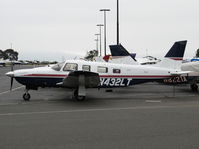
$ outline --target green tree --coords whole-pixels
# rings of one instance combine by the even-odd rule
[[[4,53],[1,49],[0,51],[0,59],[3,59],[4,57]]]
[[[95,59],[93,58],[98,56],[98,51],[96,50],[90,50],[92,51],[88,51],[85,57],[86,60],[91,60],[91,61]]]
[[[199,57],[199,49],[197,49],[196,53],[196,57]]]
[[[8,49],[4,51],[5,55],[4,54],[4,59],[17,60],[18,60],[18,52],[17,52],[12,49]],[[7,55],[7,56],[6,57],[6,55]]]

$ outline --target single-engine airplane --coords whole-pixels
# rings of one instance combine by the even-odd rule
[[[93,62],[82,60],[66,60],[65,62],[56,64],[56,65],[49,67],[43,67],[28,69],[17,70],[6,73],[7,76],[11,77],[11,89],[12,87],[14,77],[20,84],[25,85],[26,89],[22,99],[29,100],[30,98],[29,90],[36,90],[40,87],[56,87],[69,88],[74,90],[74,95],[75,99],[80,100],[84,100],[86,96],[86,88],[107,88],[122,87],[126,87],[137,84],[148,82],[157,81],[162,81],[185,73],[187,73],[179,70],[180,69],[169,67],[177,62],[175,61],[183,58],[186,45],[186,41],[182,41],[177,49],[175,48],[171,48],[166,57],[165,60],[160,62],[159,66],[138,65],[122,64],[118,64],[103,62]],[[177,50],[177,54],[180,56],[176,59],[170,59],[170,53]],[[186,81],[183,77],[181,81]]]

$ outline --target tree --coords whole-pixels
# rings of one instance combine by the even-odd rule
[[[92,51],[88,51],[85,57],[86,60],[91,60],[91,61],[95,59],[93,58],[98,56],[98,51],[96,50],[90,50]]]
[[[199,57],[199,49],[197,49],[196,53],[196,57]]]
[[[3,53],[4,55],[4,53],[1,49],[0,51],[0,59],[3,59],[4,57]]]
[[[8,49],[4,51],[5,55],[4,54],[4,59],[16,60],[17,62],[18,58],[18,52],[17,52],[12,49]]]

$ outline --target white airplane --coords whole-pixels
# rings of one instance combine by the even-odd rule
[[[151,65],[159,63],[161,60],[152,56],[147,56],[140,58],[136,58],[137,61],[142,65]]]
[[[138,64],[145,65],[151,65],[159,63],[161,60],[151,56],[146,56],[142,58],[135,58],[136,54],[134,53],[132,53],[132,54],[127,51],[121,44],[117,45],[110,45],[110,48],[111,54],[108,58],[107,56],[107,61],[112,62],[123,62],[124,64],[125,60],[129,65],[129,58],[134,60],[135,61],[137,62],[133,64]]]
[[[185,54],[181,52],[181,53],[178,51],[183,51],[178,49],[184,49],[187,41],[177,41],[179,42],[175,42],[173,46],[171,47],[170,52],[168,52],[165,56],[165,58],[169,58],[180,61],[176,66],[173,67],[178,68],[180,68],[181,65],[181,69],[178,69],[184,71],[189,72],[188,74],[184,74],[180,76],[182,77],[175,77],[167,79],[164,80],[164,84],[169,84],[173,85],[174,84],[189,83],[192,90],[192,91],[196,91],[198,90],[198,86],[197,83],[199,83],[199,63],[196,61],[191,62],[182,64],[181,61],[183,60],[183,55]],[[120,63],[124,62],[129,64],[140,65],[138,64],[142,65],[142,63],[136,62],[134,58],[130,58],[132,57],[130,53],[121,45],[111,45],[110,48],[112,56],[117,58],[116,61],[113,58],[113,62],[118,62],[118,56],[119,58]],[[185,77],[187,81],[181,82],[178,81],[181,79]],[[152,66],[160,66],[158,63],[160,63],[159,61],[157,64],[156,64]],[[172,63],[171,63],[170,66],[174,64]],[[168,63],[167,65],[169,65]]]
[[[21,62],[17,61],[13,60],[15,61],[11,61],[7,59],[8,60],[5,60],[1,59],[0,61],[0,65],[5,67],[6,65],[15,64],[13,65],[17,64],[21,64]]]
[[[170,67],[170,64],[175,64],[176,60],[169,59],[168,57],[158,65],[160,66],[136,65],[122,64],[118,64],[102,62],[92,62],[81,60],[66,60],[65,62],[56,64],[56,65],[49,67],[43,67],[28,69],[17,70],[6,73],[7,76],[11,77],[11,89],[12,87],[14,77],[20,84],[26,85],[26,90],[23,96],[24,100],[29,100],[31,95],[27,92],[31,89],[36,90],[40,87],[56,87],[69,88],[74,90],[74,95],[75,99],[80,100],[84,100],[86,96],[86,88],[105,88],[122,87],[126,87],[137,84],[148,82],[156,81],[160,82],[164,82],[165,79],[169,79],[186,73],[188,72],[183,72],[178,69],[174,69]],[[181,43],[184,48],[179,48],[177,53],[184,53],[186,42]],[[185,77],[179,77],[178,81],[182,83],[187,81]],[[171,52],[174,49],[171,49],[167,54]]]
[[[143,58],[140,60],[135,58],[135,54],[134,56],[127,51],[121,44],[117,45],[110,45],[111,57],[110,55],[109,62],[117,63],[117,62],[121,63],[130,64],[139,65],[156,64],[160,62],[161,60],[158,59],[150,56],[144,57],[144,61]],[[176,60],[181,61],[182,61],[184,54],[183,52],[179,53],[180,49],[179,51],[180,48],[184,49],[186,46],[187,41],[179,41],[174,43],[170,50],[165,57]],[[181,66],[181,63],[177,63],[180,64]]]

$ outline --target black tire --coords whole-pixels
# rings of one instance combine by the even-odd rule
[[[29,101],[31,96],[30,95],[29,93],[24,93],[23,96],[24,101]]]
[[[84,101],[85,100],[85,96],[78,96],[78,92],[77,88],[74,92],[74,96],[75,100],[80,101]]]
[[[199,91],[198,90],[198,85],[196,84],[191,84],[190,86],[192,91],[195,92]]]
[[[76,99],[78,101],[84,101],[85,100],[85,96],[77,96]]]

